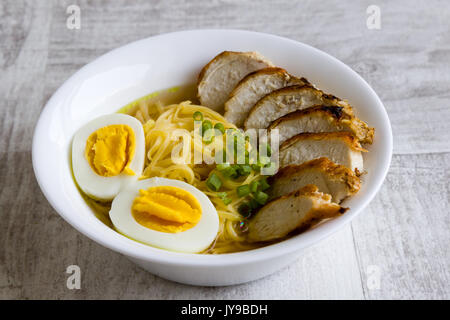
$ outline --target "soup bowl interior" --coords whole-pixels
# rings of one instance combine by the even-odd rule
[[[389,120],[380,99],[365,81],[347,66],[331,56],[304,44],[272,35],[236,30],[194,30],[156,36],[135,42],[109,52],[83,67],[63,84],[46,104],[35,130],[32,153],[34,170],[40,187],[53,208],[70,224],[79,231],[100,244],[125,255],[149,271],[171,280],[198,285],[226,285],[250,281],[271,273],[285,265],[301,254],[301,249],[317,242],[338,230],[360,213],[375,195],[385,177],[390,163],[392,148],[392,135]],[[75,132],[88,121],[101,115],[115,112],[125,105],[152,92],[176,86],[195,82],[202,67],[216,55],[224,50],[239,51],[258,51],[278,66],[285,68],[293,75],[305,77],[321,89],[349,101],[360,118],[376,129],[374,144],[368,147],[370,152],[364,154],[364,163],[367,173],[362,177],[363,183],[359,193],[343,204],[351,209],[344,215],[282,242],[250,251],[219,255],[207,255],[178,253],[162,250],[136,242],[121,235],[102,223],[83,199],[74,181],[71,170],[71,142]],[[262,269],[260,262],[266,263]]]

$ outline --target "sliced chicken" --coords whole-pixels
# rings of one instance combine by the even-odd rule
[[[265,129],[275,120],[289,113],[299,110],[305,109],[316,105],[335,106],[343,107],[343,111],[353,116],[353,111],[350,105],[346,102],[334,96],[327,94],[320,90],[310,85],[304,85],[302,86],[292,86],[283,88],[275,91],[265,96],[261,99],[252,107],[244,124],[245,129],[255,128],[256,129]]]
[[[289,165],[280,169],[276,175],[271,178],[271,194],[273,198],[283,196],[310,184],[317,186],[319,191],[324,193],[331,194],[333,202],[339,203],[346,198],[358,192],[360,188],[360,180],[353,171],[341,165],[338,165],[324,157],[306,162],[300,165]]]
[[[367,126],[368,125],[356,117],[343,111],[343,107],[333,106],[328,106],[320,105],[292,112],[274,121],[269,127],[270,130],[275,129],[279,129],[280,144],[295,135],[308,132],[312,133],[329,132],[338,132],[342,131],[349,132],[355,135],[361,143],[372,143],[374,133],[374,129]]]
[[[281,68],[266,68],[251,73],[244,77],[237,85],[230,94],[229,98],[225,103],[225,113],[224,115],[227,120],[233,123],[238,127],[242,127],[250,109],[253,107],[256,102],[266,95],[274,91],[287,86],[309,84],[309,82],[304,78],[299,79],[291,75]]]
[[[309,185],[287,195],[275,199],[268,203],[258,211],[254,217],[250,220],[248,230],[248,240],[253,242],[268,241],[282,238],[294,231],[303,231],[325,219],[332,218],[344,213],[347,209],[335,203],[331,202],[331,195],[319,192],[317,187],[313,185]]]
[[[205,66],[201,71],[198,78],[198,97],[202,105],[210,108],[218,112],[222,112],[224,104],[230,93],[240,80],[248,74],[257,70],[273,66],[274,65],[257,52],[240,52],[224,51],[218,55]]]
[[[300,164],[318,158],[325,157],[336,163],[344,166],[356,172],[357,175],[363,172],[363,160],[361,152],[367,151],[362,148],[356,137],[347,132],[335,132],[331,133],[304,133],[294,136],[280,145],[279,158],[280,167],[284,167],[291,164]]]

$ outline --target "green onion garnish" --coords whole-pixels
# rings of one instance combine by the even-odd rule
[[[225,128],[223,124],[221,123],[216,123],[214,126],[214,128],[218,130],[223,134],[225,133]]]
[[[248,203],[252,210],[256,209],[260,207],[260,205],[256,200],[252,198]]]
[[[252,193],[256,193],[258,191],[259,181],[255,181],[257,180],[253,181],[250,184],[250,190]]]
[[[211,121],[207,120],[204,120],[202,123],[202,135],[204,136],[207,131],[213,128]]]
[[[222,200],[225,205],[229,205],[232,201],[230,198],[226,197],[222,199]]]
[[[203,142],[207,145],[211,143],[212,143],[214,137],[212,136],[208,136],[210,137],[205,137],[203,138]]]
[[[203,115],[200,111],[196,111],[195,113],[194,111],[193,117],[194,121],[203,121],[204,117],[203,119]]]
[[[255,194],[254,198],[259,204],[263,205],[267,202],[269,195],[261,191],[259,191]]]
[[[238,173],[242,176],[246,176],[250,174],[251,172],[251,166],[249,165],[239,165],[237,171],[238,169]]]
[[[242,185],[236,188],[237,195],[240,197],[244,197],[250,194],[250,188],[248,184],[244,184],[246,185]]]
[[[238,177],[239,177],[239,173],[237,171],[235,166],[233,165],[234,166],[230,166],[221,171],[221,172],[225,177],[234,179]]]
[[[262,191],[264,191],[270,188],[270,184],[268,183],[266,178],[262,178],[260,181],[260,187]]]
[[[207,178],[206,184],[208,187],[210,189],[214,191],[218,191],[222,185],[222,182],[218,175],[214,173],[212,173],[208,179]]]
[[[217,196],[222,199],[227,196],[227,193],[225,192],[219,192],[218,191]]]
[[[272,155],[272,151],[271,148],[269,144],[266,145],[267,151],[267,156],[271,157],[270,156]]]
[[[227,205],[231,203],[232,201],[228,196],[226,192],[221,192],[217,193],[217,194],[221,199],[225,205]]]
[[[202,132],[203,140],[205,144],[209,144],[213,141],[214,137],[214,133],[212,129],[212,125],[211,121],[207,120],[204,120],[202,124]]]
[[[245,150],[245,164],[250,164],[250,154],[248,150]]]
[[[216,169],[220,171],[223,171],[230,167],[230,164],[228,163],[221,163],[223,164],[218,164],[216,165]]]

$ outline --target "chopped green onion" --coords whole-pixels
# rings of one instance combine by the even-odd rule
[[[221,198],[221,199],[225,205],[227,205],[231,203],[233,201],[229,198],[228,197],[227,192],[220,192],[216,194]]]
[[[217,193],[217,196],[221,198],[222,199],[227,196],[227,193],[225,192],[221,192]]]
[[[235,166],[229,166],[229,167],[222,170],[221,172],[225,177],[234,179],[238,177],[239,177],[239,175],[237,171]]]
[[[258,191],[255,195],[254,199],[260,204],[263,205],[267,202],[269,195],[261,191]]]
[[[232,201],[230,198],[226,197],[225,196],[222,200],[225,205],[229,205]]]
[[[250,184],[250,190],[252,193],[256,193],[258,189],[259,183],[259,181],[255,181],[257,180],[253,181]]]
[[[212,143],[214,137],[212,136],[210,137],[203,138],[203,142],[207,145],[211,143]]]
[[[225,128],[223,124],[221,123],[216,123],[214,126],[214,128],[218,130],[223,134],[225,133]]]
[[[250,188],[248,184],[244,184],[246,185],[242,185],[238,187],[237,187],[236,191],[238,196],[241,197],[248,196],[246,195],[250,194]]]
[[[269,144],[266,145],[267,151],[267,156],[271,157],[270,156],[272,155],[272,151],[271,148]]]
[[[204,136],[207,131],[213,128],[211,121],[207,120],[204,120],[202,123],[202,135]]]
[[[259,172],[260,170],[260,166],[257,164],[251,164],[251,168],[256,172]]]
[[[250,174],[251,172],[251,166],[249,165],[239,165],[237,169],[239,174],[242,176],[246,176]]]
[[[245,164],[250,164],[250,154],[248,150],[245,150]]]
[[[260,180],[260,187],[262,191],[264,191],[270,188],[270,184],[268,183],[266,178],[264,178]]]
[[[216,165],[216,169],[219,171],[223,171],[230,167],[230,164],[228,163],[221,163],[223,164],[218,164]]]
[[[203,115],[200,111],[196,111],[195,113],[194,111],[193,117],[194,121],[203,121],[204,117],[203,119]]]
[[[256,209],[260,207],[260,205],[256,200],[252,198],[248,203],[252,210]]]
[[[238,208],[238,212],[245,218],[246,218],[250,217],[251,213],[251,208],[248,203],[242,203]]]
[[[218,175],[214,173],[212,173],[206,182],[208,188],[214,191],[218,191],[222,185],[222,182]]]
[[[214,137],[214,133],[212,129],[212,125],[211,121],[207,120],[204,120],[202,124],[202,130],[203,142],[204,140],[205,144],[209,144],[213,141]]]

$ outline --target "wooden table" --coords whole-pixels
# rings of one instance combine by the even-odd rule
[[[101,2],[74,0],[64,1],[32,1],[2,0],[0,6],[0,298],[90,299],[94,298],[169,299],[177,298],[246,299],[298,299],[328,298],[373,299],[450,298],[450,21],[450,3],[446,1],[361,1],[352,4],[341,1],[217,1],[121,1]],[[239,28],[277,34],[307,43],[333,55],[353,68],[368,81],[383,101],[389,113],[394,132],[394,154],[390,171],[380,192],[363,213],[346,228],[304,252],[304,256],[288,267],[259,281],[231,287],[209,288],[185,286],[161,279],[142,270],[122,256],[104,248],[83,236],[60,218],[42,195],[34,176],[31,163],[31,144],[34,126],[44,105],[61,83],[81,67],[103,53],[132,41],[161,33],[196,28]],[[68,290],[66,268],[73,264],[81,267],[81,290]],[[81,29],[66,28],[67,6],[77,4],[81,10]],[[373,3],[381,9],[381,29],[368,29],[366,8]]]

